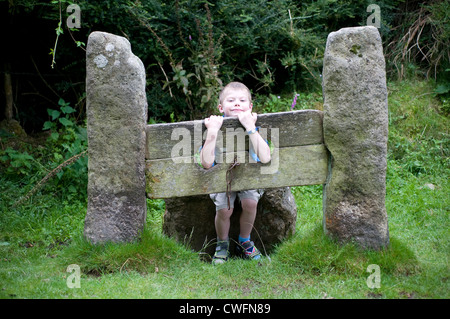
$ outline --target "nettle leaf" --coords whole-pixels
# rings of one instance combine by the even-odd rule
[[[48,130],[54,127],[54,123],[50,121],[46,121],[43,126],[43,130]]]
[[[445,94],[449,92],[450,90],[450,86],[449,86],[446,84],[440,84],[440,86],[439,84],[435,90],[435,93],[440,94]]]
[[[61,112],[57,110],[49,109],[47,109],[47,111],[50,117],[51,115],[52,119],[53,120],[54,120],[58,118],[60,116]]]
[[[60,108],[63,113],[65,114],[69,114],[75,112],[76,110],[70,106],[66,105],[67,106],[64,106]]]
[[[66,118],[59,118],[59,122],[66,127],[68,126],[72,126],[73,124],[74,123]]]
[[[63,106],[65,106],[69,104],[70,103],[64,102],[66,101],[62,98],[60,98],[58,102],[58,105]]]
[[[50,139],[54,141],[58,140],[59,137],[59,133],[55,132],[53,132],[50,137]]]

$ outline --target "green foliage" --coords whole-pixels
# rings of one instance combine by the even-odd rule
[[[28,152],[21,152],[11,148],[9,146],[6,150],[1,152],[0,155],[3,154],[0,158],[0,161],[4,163],[7,166],[6,173],[11,174],[17,174],[26,176],[30,175],[30,170],[35,160],[33,156],[29,155]]]
[[[301,93],[295,93],[291,96],[284,95],[280,96],[281,95],[267,94],[269,95],[256,94],[253,98],[254,110],[259,113],[266,113],[283,112],[295,110],[314,109],[323,110],[323,99],[321,95],[317,93],[309,93],[303,92]]]
[[[44,130],[50,131],[47,140],[43,145],[37,145],[33,138],[27,138],[21,143],[10,135],[3,140],[7,145],[11,145],[0,151],[0,169],[9,179],[27,186],[23,189],[28,192],[40,181],[45,177],[44,186],[50,191],[59,193],[68,200],[85,197],[87,181],[87,158],[81,157],[72,164],[60,170],[56,170],[62,163],[87,150],[87,137],[86,128],[76,124],[76,120],[73,116],[76,110],[61,98],[59,104],[59,110],[48,109],[49,120],[44,123]],[[53,175],[57,177],[52,179]]]
[[[257,0],[242,1],[226,0],[212,3],[204,0],[179,0],[168,2],[153,0],[129,1],[116,0],[86,1],[79,2],[82,14],[81,28],[69,30],[64,23],[67,16],[65,9],[71,0],[44,2],[23,0],[11,2],[10,14],[33,14],[53,23],[52,35],[56,27],[58,50],[51,49],[58,70],[73,76],[78,76],[81,82],[85,61],[85,54],[81,49],[91,31],[100,30],[123,36],[129,39],[134,53],[143,61],[147,72],[147,94],[150,120],[154,122],[168,122],[172,113],[176,120],[199,119],[216,112],[217,96],[222,85],[233,80],[242,81],[250,87],[254,94],[282,96],[288,98],[295,92],[315,92],[320,88],[323,55],[328,34],[341,28],[367,24],[367,18],[371,14],[365,10],[373,1],[365,0],[343,1],[330,0],[310,1],[277,0],[273,1]],[[426,3],[420,1],[384,0],[376,2],[381,12],[381,32],[387,59],[387,73],[391,76],[422,76],[435,77],[443,89],[448,87],[450,66],[448,61],[449,35],[448,10],[449,0]],[[75,93],[75,97],[67,98],[61,95],[66,101],[72,100],[73,107],[83,116],[84,86],[71,86],[70,80],[59,80],[54,86],[66,95],[69,87]],[[444,102],[443,110],[448,114],[448,101]],[[448,92],[442,95],[448,100]]]
[[[87,135],[86,128],[76,124],[76,120],[72,115],[77,111],[69,105],[71,104],[66,102],[61,98],[58,103],[60,107],[59,110],[51,109],[47,110],[50,120],[44,123],[43,130],[50,130],[50,136],[47,141],[49,149],[53,156],[50,168],[55,168],[64,161],[82,152],[87,149]],[[66,192],[71,196],[77,196],[78,193],[85,194],[86,190],[87,176],[87,158],[81,158],[70,166],[56,173],[59,180],[57,187]]]
[[[121,8],[137,26],[133,28],[121,17],[115,20],[113,25],[107,17],[102,20],[107,30],[128,35],[133,47],[133,51],[143,60],[147,68],[149,111],[151,117],[166,115],[163,120],[168,121],[168,115],[174,112],[180,120],[203,117],[215,111],[218,91],[223,84],[233,80],[244,81],[255,92],[266,94],[273,92],[279,93],[318,88],[321,83],[320,73],[327,34],[335,27],[357,25],[364,21],[366,1],[360,1],[350,4],[333,1],[311,1],[296,5],[293,1],[287,0],[270,1],[256,0],[243,2],[228,0],[212,4],[202,0],[188,1],[179,0],[172,3],[162,3],[155,1],[145,1],[116,5]],[[110,12],[113,16],[117,7]],[[90,14],[96,10],[89,10]],[[108,2],[107,7],[113,3]]]
[[[74,127],[74,123],[69,119],[71,113],[74,113],[76,110],[70,107],[70,103],[66,103],[63,99],[60,99],[58,103],[60,110],[48,109],[47,110],[48,115],[51,117],[51,121],[47,121],[44,123],[43,130],[56,129],[58,128],[58,124],[54,121],[58,120],[59,123],[62,124],[65,129],[69,129]],[[51,138],[53,140],[57,140],[59,137],[59,133],[53,132]],[[62,112],[63,116],[60,116]]]
[[[448,118],[440,114],[443,105],[435,98],[434,93],[433,84],[429,82],[420,82],[414,86],[409,80],[404,82],[394,83],[390,86],[389,107],[389,131],[388,158],[396,161],[402,165],[406,170],[416,175],[421,174],[439,174],[446,171],[450,168],[450,135],[448,129]]]
[[[398,13],[392,22],[395,23],[391,30],[386,36],[384,48],[385,48],[388,70],[387,70],[391,77],[401,79],[419,75],[423,77],[430,78],[448,83],[450,79],[448,72],[444,71],[450,67],[450,27],[448,9],[450,5],[450,1],[448,0],[426,2],[415,0],[400,4],[399,9],[402,13]],[[406,6],[407,10],[403,10]]]

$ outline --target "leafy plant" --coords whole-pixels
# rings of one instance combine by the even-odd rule
[[[264,95],[256,94],[254,98],[254,104],[256,112],[261,113],[286,112],[286,111],[308,109],[314,109],[323,110],[323,99],[321,95],[316,93],[303,93],[294,93],[291,95],[273,95],[275,94]]]
[[[48,114],[51,118],[51,121],[47,121],[44,123],[43,130],[55,129],[59,125],[54,121],[59,120],[57,121],[65,127],[65,128],[74,126],[74,124],[69,118],[71,113],[74,113],[76,110],[70,106],[70,103],[66,102],[61,98],[58,102],[59,107],[60,105],[60,110],[51,109],[47,109]],[[59,135],[57,132],[53,132],[51,138],[55,140],[58,139]],[[60,116],[62,112],[63,116]]]
[[[7,167],[6,172],[9,174],[17,174],[27,176],[31,175],[31,169],[35,161],[34,157],[28,154],[28,152],[21,152],[14,149],[9,146],[6,150],[1,152],[0,154],[4,153],[0,158],[1,161],[6,164]]]
[[[288,98],[283,98],[278,95],[270,94],[267,96],[256,96],[254,99],[254,104],[256,107],[256,113],[270,113],[288,111],[290,106],[290,102]]]
[[[58,103],[60,110],[52,109],[47,110],[50,120],[44,123],[43,130],[50,130],[51,132],[48,142],[49,148],[53,150],[53,160],[50,164],[54,170],[62,161],[67,161],[81,153],[85,152],[87,148],[87,135],[86,128],[77,125],[73,115],[76,110],[70,106],[70,103],[60,99]],[[59,186],[70,194],[74,195],[80,192],[85,194],[85,188],[87,168],[87,159],[82,157],[72,165],[63,170],[58,170],[55,175],[61,180],[64,174],[68,175],[66,180]]]

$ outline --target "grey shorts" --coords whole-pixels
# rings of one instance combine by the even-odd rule
[[[257,203],[261,197],[264,193],[264,189],[257,189],[253,190],[249,190],[234,192],[230,192],[230,208],[234,208],[234,203],[237,195],[239,198],[239,200],[246,199],[254,199]],[[222,193],[216,193],[210,194],[210,197],[213,201],[216,207],[216,211],[226,208],[228,208],[228,202],[226,192]]]

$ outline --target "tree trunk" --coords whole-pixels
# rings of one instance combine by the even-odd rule
[[[13,99],[12,84],[10,70],[10,64],[8,63],[9,64],[5,64],[4,85],[6,101],[5,108],[5,117],[7,121],[8,121],[12,120],[13,116]]]

